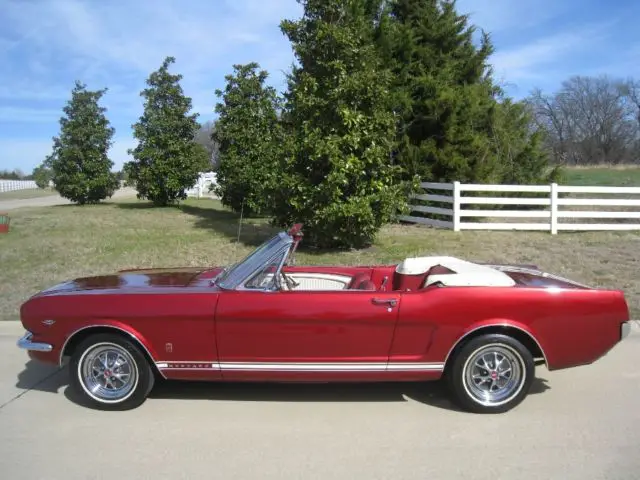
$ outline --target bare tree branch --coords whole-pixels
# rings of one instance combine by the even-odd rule
[[[613,80],[606,76],[594,77],[574,76],[564,82],[559,91],[552,95],[545,94],[538,89],[533,92],[527,100],[533,111],[537,128],[543,129],[546,134],[547,147],[556,162],[572,164],[593,164],[600,163],[613,164],[638,162],[640,158],[640,82]]]

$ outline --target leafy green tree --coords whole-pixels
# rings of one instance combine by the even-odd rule
[[[185,191],[195,185],[201,173],[209,168],[209,159],[206,149],[194,141],[200,127],[197,121],[198,113],[188,114],[192,107],[191,99],[184,94],[179,82],[183,75],[171,74],[168,70],[170,65],[175,62],[175,57],[166,57],[159,70],[152,73],[147,80],[148,87],[141,92],[141,96],[145,98],[144,111],[138,122],[133,125],[134,135],[139,144],[128,152],[135,158],[124,165],[124,173],[129,179],[128,183],[137,188],[138,198],[149,199],[157,206],[165,206],[187,198]]]
[[[479,47],[474,42],[475,26],[469,25],[467,16],[457,13],[454,0],[390,0],[379,23],[377,44],[382,56],[393,71],[393,92],[392,107],[398,118],[395,160],[403,167],[405,178],[417,175],[424,180],[498,183],[508,178],[538,178],[546,168],[537,137],[528,135],[527,126],[519,121],[519,107],[509,101],[503,106],[504,93],[493,81],[488,59],[494,50],[487,33],[482,32]],[[519,147],[511,147],[511,159],[518,158],[516,164],[504,155],[504,146],[495,138],[496,130],[519,139]],[[505,116],[518,117],[518,121],[511,125],[503,121]],[[528,172],[517,173],[521,165]]]
[[[43,189],[49,187],[49,183],[52,179],[52,172],[50,168],[43,162],[43,163],[33,169],[32,176],[38,188]]]
[[[304,16],[297,21],[284,20],[280,27],[290,40],[299,63],[290,74],[284,117],[290,134],[280,191],[275,196],[274,223],[283,226],[299,221],[305,222],[305,242],[320,247],[364,247],[373,241],[380,227],[391,219],[405,203],[401,185],[389,161],[394,135],[394,116],[388,107],[390,90],[390,77],[374,45],[374,25],[371,18],[369,2],[358,0],[299,0],[304,6]]]
[[[61,196],[79,204],[95,203],[112,196],[119,185],[115,176],[111,171],[113,163],[108,156],[108,151],[112,143],[114,131],[105,115],[106,109],[100,106],[98,102],[108,89],[93,91],[87,90],[85,84],[76,80],[71,99],[63,109],[65,115],[60,120],[60,135],[53,138],[53,151],[44,164],[51,169],[51,178],[57,191]]]
[[[260,69],[258,63],[251,63],[244,65],[234,65],[234,74],[225,76],[227,83],[224,91],[216,90],[217,96],[223,99],[214,109],[219,115],[212,137],[218,148],[217,186],[215,190],[223,203],[235,211],[243,210],[246,214],[261,214],[270,211],[274,190],[280,180],[279,168],[283,142],[282,130],[278,118],[280,103],[277,93],[273,87],[264,86],[269,73]]]

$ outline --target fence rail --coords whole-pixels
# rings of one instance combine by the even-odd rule
[[[206,196],[212,196],[209,192],[209,186],[217,184],[217,177],[215,172],[205,172],[201,173],[199,178],[195,185],[186,191],[187,196],[200,198]]]
[[[0,179],[0,192],[7,192],[20,190],[31,189],[37,189],[38,187],[34,181],[30,180],[6,180]]]
[[[215,172],[203,172],[200,176],[196,184],[186,191],[188,196],[197,197],[209,196],[209,188],[211,184],[216,184],[216,176]],[[6,180],[0,179],[0,193],[7,192],[30,189],[38,189],[36,182],[32,180]],[[52,181],[49,186],[53,186]]]
[[[427,204],[411,204],[411,213],[418,212],[425,215],[404,215],[399,217],[400,221],[456,230],[527,230],[548,231],[552,234],[562,231],[613,231],[640,230],[640,187],[572,186],[558,185],[554,183],[547,185],[503,185],[423,182],[420,187],[428,192],[416,194],[411,198]],[[539,194],[530,197],[466,195],[470,193],[499,193]],[[574,196],[585,194],[603,194],[612,195],[618,198],[587,198]],[[585,223],[584,219],[616,219],[618,223]],[[604,207],[623,207],[627,210],[603,210]],[[518,219],[518,222],[495,221],[495,219]],[[522,209],[504,209],[504,206],[530,207]],[[492,205],[500,207],[495,209],[474,207]],[[572,207],[591,207],[587,210],[570,208]],[[637,194],[638,198],[627,198]],[[467,221],[467,219],[477,219],[477,221]],[[446,218],[433,218],[434,215]],[[531,220],[525,223],[522,219]],[[626,198],[619,198],[623,194]]]

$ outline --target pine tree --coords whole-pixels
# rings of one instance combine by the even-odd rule
[[[369,2],[360,0],[299,0],[304,6],[304,16],[298,21],[282,21],[281,28],[290,40],[299,63],[290,76],[284,117],[290,133],[289,147],[280,194],[276,198],[274,223],[283,226],[299,221],[305,224],[305,243],[321,247],[362,247],[371,243],[380,227],[391,219],[404,202],[403,191],[389,162],[394,133],[394,115],[388,108],[390,78],[374,45],[374,31]]]
[[[43,163],[43,167],[50,170],[50,175],[56,189],[61,196],[81,205],[95,203],[112,196],[118,186],[117,178],[111,170],[113,163],[108,156],[108,151],[112,143],[111,139],[115,132],[105,115],[106,109],[100,106],[98,102],[108,89],[92,91],[86,89],[86,85],[76,80],[71,99],[63,109],[65,115],[60,120],[60,135],[53,138],[53,151]]]
[[[488,60],[494,50],[488,34],[482,32],[479,47],[474,44],[475,26],[469,25],[467,15],[457,14],[455,0],[390,0],[386,15],[380,25],[378,43],[379,49],[394,73],[393,108],[399,118],[394,160],[403,166],[405,177],[416,175],[422,180],[500,183],[505,176],[514,178],[518,177],[495,136],[497,130],[511,129],[511,134],[522,139],[519,151],[513,146],[511,152],[532,168],[533,178],[539,178],[546,162],[542,157],[535,138],[524,135],[526,131],[520,122],[511,126],[501,123],[504,115],[512,113],[513,104],[507,99],[508,104],[503,107],[504,93],[494,82]]]
[[[279,165],[283,139],[282,132],[278,117],[279,99],[274,88],[265,86],[268,75],[256,62],[243,65],[234,65],[234,74],[226,76],[227,84],[224,91],[216,90],[216,94],[223,99],[214,109],[219,115],[212,138],[218,146],[217,193],[223,203],[235,211],[243,210],[246,215],[267,213],[272,205],[273,191],[280,179]]]
[[[562,178],[563,173],[559,165],[551,166],[548,153],[545,149],[543,131],[532,129],[533,121],[531,112],[525,102],[515,102],[508,98],[500,102],[498,106],[491,139],[493,143],[493,149],[501,160],[501,182],[507,184],[531,184],[557,182]],[[531,194],[522,193],[523,198]],[[513,191],[508,195],[513,196]]]
[[[138,198],[150,199],[156,206],[165,206],[187,197],[185,191],[195,185],[201,172],[209,168],[209,159],[205,148],[194,141],[200,126],[197,121],[198,113],[189,114],[192,106],[191,99],[184,94],[179,82],[183,75],[169,73],[168,68],[175,61],[175,57],[167,57],[160,68],[151,74],[147,80],[148,87],[141,92],[141,96],[145,98],[144,111],[138,122],[133,125],[134,136],[139,142],[135,148],[128,151],[134,159],[124,165],[124,172],[129,178],[128,183],[134,185],[138,192]]]

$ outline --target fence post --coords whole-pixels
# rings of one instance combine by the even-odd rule
[[[558,228],[558,185],[552,182],[550,192],[550,233],[553,235],[557,234]]]
[[[461,195],[460,188],[460,181],[454,181],[453,184],[453,230],[457,232],[460,231],[460,212],[461,208],[460,199]]]

